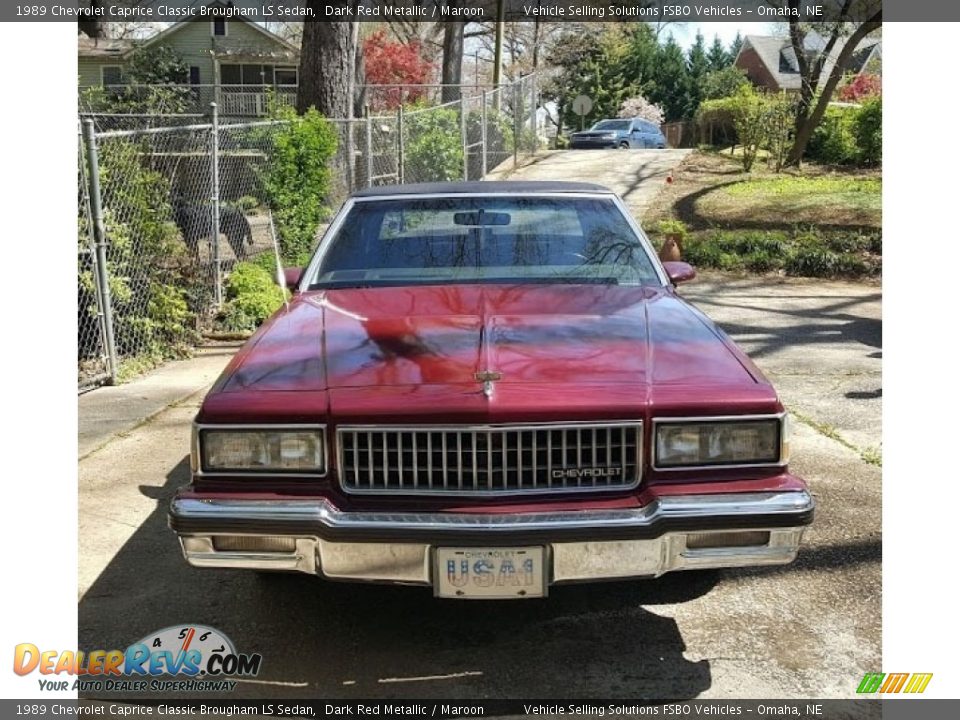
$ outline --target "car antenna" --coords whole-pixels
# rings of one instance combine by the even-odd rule
[[[278,242],[273,219],[272,210],[268,208],[269,223],[276,266],[276,279],[284,295],[284,305],[285,311],[289,311],[288,290],[283,269],[281,262]]]

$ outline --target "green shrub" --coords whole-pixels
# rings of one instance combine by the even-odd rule
[[[459,111],[455,108],[444,107],[410,113],[404,120],[404,177],[407,182],[438,182],[459,180],[463,178],[463,155]]]
[[[739,86],[734,94],[729,97],[707,100],[700,104],[696,118],[702,130],[707,127],[718,126],[722,128],[732,125],[738,142],[742,147],[741,159],[744,171],[750,172],[761,148],[768,150],[777,170],[781,169],[789,147],[792,132],[793,100],[784,94],[762,93],[748,83]]]
[[[824,233],[816,228],[796,229],[790,233],[779,231],[750,231],[712,230],[692,235],[686,240],[684,247],[684,259],[697,267],[734,271],[747,271],[761,273],[782,271],[790,275],[813,277],[853,277],[874,276],[880,273],[881,263],[879,254],[880,244],[879,234],[841,233]]]
[[[855,116],[858,108],[833,106],[828,108],[819,126],[815,129],[808,146],[807,153],[808,157],[823,163],[835,165],[850,165],[856,163],[859,155],[856,138],[853,131]]]
[[[853,121],[852,131],[856,141],[860,163],[867,166],[878,165],[882,162],[882,102],[880,96],[865,101],[859,109]]]
[[[277,265],[275,253],[272,251],[266,251],[259,254],[248,260],[247,262],[263,269],[273,278],[277,277],[276,269]]]
[[[137,141],[121,138],[112,138],[101,143],[99,155],[101,190],[107,243],[107,266],[113,310],[115,342],[118,355],[132,361],[131,365],[145,369],[166,359],[186,356],[196,340],[196,313],[201,299],[190,295],[198,286],[196,265],[179,236],[169,203],[170,183],[167,177],[149,167],[149,156]],[[83,311],[95,313],[95,299],[90,292],[82,292]],[[81,291],[92,289],[92,277],[83,272],[80,277]]]
[[[327,215],[332,176],[331,164],[337,149],[337,133],[333,126],[313,108],[298,118],[293,108],[279,105],[274,108],[274,117],[288,121],[270,134],[270,147],[263,185],[272,210],[283,258],[299,258],[309,253],[313,246],[318,227]]]
[[[226,203],[244,212],[249,212],[260,206],[260,200],[253,196],[249,195],[245,195],[232,202]]]
[[[513,153],[515,137],[512,120],[505,113],[499,112],[492,108],[488,108],[486,115],[487,135],[486,139],[487,171],[491,170]],[[471,148],[468,153],[468,160],[470,168],[470,178],[479,178],[482,174],[482,158],[479,146],[482,140],[483,114],[477,111],[469,111],[467,117],[467,138],[468,144],[476,146]],[[460,174],[455,179],[462,179],[462,165],[458,171]]]
[[[686,237],[688,233],[688,229],[685,223],[677,219],[665,219],[658,222],[658,232],[663,235],[679,235],[682,239]]]
[[[284,302],[286,298],[285,291],[277,285],[271,273],[259,264],[252,262],[242,262],[237,265],[227,279],[225,285],[227,301],[219,317],[219,323],[225,329],[232,331],[246,331],[253,330],[274,313]]]

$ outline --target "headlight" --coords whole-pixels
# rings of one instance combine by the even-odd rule
[[[198,435],[198,445],[201,469],[205,472],[279,472],[321,474],[325,471],[325,436],[323,428],[231,429],[214,429],[200,428]]]
[[[617,134],[612,132],[604,135],[605,138],[610,139],[615,139],[617,136]]]
[[[784,465],[788,462],[789,446],[787,420],[783,418],[705,420],[663,421],[656,422],[655,453],[654,466],[661,469],[681,469],[687,467],[737,465]]]

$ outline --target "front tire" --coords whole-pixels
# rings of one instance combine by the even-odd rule
[[[629,149],[630,147],[629,142],[625,141],[621,141],[618,146],[618,149],[623,150]]]

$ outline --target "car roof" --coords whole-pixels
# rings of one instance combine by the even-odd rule
[[[418,183],[371,187],[356,191],[351,196],[355,198],[384,197],[406,195],[447,195],[470,194],[503,194],[570,193],[602,193],[613,194],[613,190],[594,183],[554,181],[484,181],[480,182],[460,182]]]

